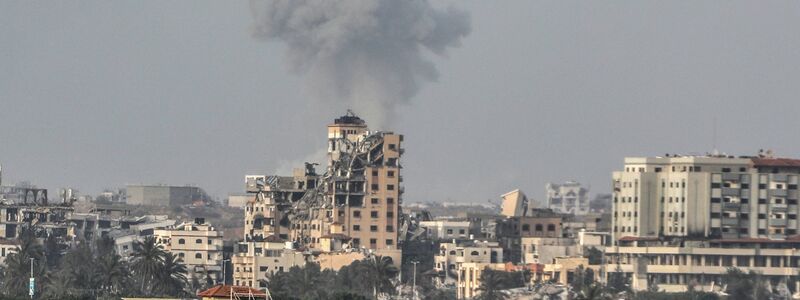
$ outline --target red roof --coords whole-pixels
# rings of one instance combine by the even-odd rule
[[[245,294],[249,295],[251,294],[255,297],[266,297],[266,293],[262,291],[248,287],[241,286],[221,285],[217,285],[206,290],[202,291],[197,294],[198,297],[209,297],[228,298],[231,296],[232,292],[238,294]]]
[[[754,158],[752,159],[754,166],[759,167],[761,166],[766,167],[800,167],[800,159],[778,158]]]

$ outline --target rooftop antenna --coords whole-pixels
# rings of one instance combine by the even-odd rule
[[[717,148],[717,119],[715,115],[713,118],[713,124],[712,143],[712,155],[715,156],[719,155],[719,152]]]

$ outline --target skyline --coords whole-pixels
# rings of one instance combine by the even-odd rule
[[[397,123],[388,130],[405,135],[405,201],[482,202],[519,187],[535,200],[543,199],[545,182],[576,180],[590,186],[592,194],[610,192],[611,171],[620,169],[626,156],[703,153],[718,149],[731,155],[755,155],[759,148],[773,149],[778,157],[800,157],[800,141],[787,138],[800,124],[796,117],[800,87],[791,80],[799,75],[800,34],[791,29],[800,25],[800,3],[784,2],[768,6],[742,2],[693,4],[646,2],[624,4],[563,2],[555,3],[513,2],[500,8],[473,0],[454,4],[470,14],[472,32],[444,58],[430,57],[439,70],[438,82],[425,84],[409,104],[399,106]],[[250,30],[253,21],[246,1],[227,5],[211,2],[129,3],[32,3],[0,2],[1,34],[7,46],[0,48],[0,91],[0,160],[6,181],[26,180],[52,190],[70,186],[90,194],[129,183],[194,184],[219,197],[243,191],[245,174],[271,174],[288,162],[298,161],[324,147],[326,125],[352,107],[326,105],[312,98],[300,77],[291,74],[283,61],[285,46],[252,38]]]

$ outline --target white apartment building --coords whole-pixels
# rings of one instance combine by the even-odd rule
[[[457,271],[462,263],[479,263],[488,264],[497,263],[502,264],[503,260],[503,249],[497,242],[479,241],[469,241],[460,243],[441,243],[439,253],[434,258],[434,270],[445,275],[440,282],[444,284],[453,284],[457,277]]]
[[[165,250],[170,252],[182,259],[188,270],[190,276],[195,275],[201,278],[205,278],[205,273],[210,273],[212,278],[218,281],[222,279],[223,242],[223,232],[216,230],[213,226],[204,223],[203,219],[198,219],[193,223],[184,223],[165,229],[159,229],[154,231],[154,236],[157,242],[163,246]]]
[[[639,158],[626,158],[624,169],[613,174],[612,246],[606,248],[607,270],[612,271],[618,267],[633,278],[633,286],[637,289],[646,289],[649,283],[655,282],[662,289],[681,292],[691,280],[704,285],[719,281],[728,266],[761,272],[777,284],[785,280],[785,276],[796,275],[800,256],[800,239],[797,235],[798,193],[798,177],[800,173],[800,160],[760,156],[754,157],[708,156],[674,156]],[[795,283],[786,283],[791,289]]]
[[[429,238],[436,240],[459,240],[470,239],[469,231],[470,225],[469,221],[438,220],[437,220],[432,221],[419,221],[420,227],[425,228]]]
[[[589,210],[589,190],[581,186],[580,183],[573,181],[568,181],[561,184],[548,183],[546,186],[546,199],[547,207],[558,213],[581,215],[586,214]]]

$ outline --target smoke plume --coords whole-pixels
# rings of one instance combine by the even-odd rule
[[[470,32],[470,18],[466,12],[450,7],[443,9],[435,8],[426,0],[268,0],[250,2],[255,21],[253,33],[258,39],[282,41],[288,46],[286,57],[291,71],[305,77],[310,88],[320,100],[335,100],[338,106],[346,106],[365,116],[370,124],[380,128],[391,123],[398,105],[405,104],[416,94],[423,83],[436,80],[438,74],[435,66],[428,56],[432,55],[445,56],[448,48],[460,46],[460,39]]]

